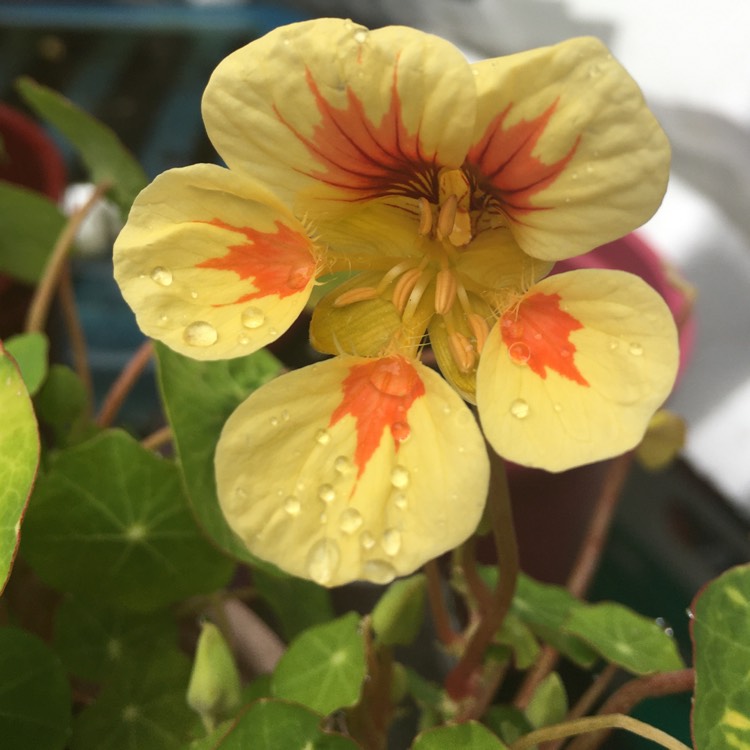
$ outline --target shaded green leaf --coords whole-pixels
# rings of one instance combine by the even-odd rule
[[[501,629],[495,637],[495,643],[509,646],[513,653],[516,667],[522,670],[527,669],[535,660],[540,650],[538,642],[529,627],[525,625],[521,619],[512,613],[509,613],[504,620]]]
[[[359,698],[366,670],[365,646],[358,613],[350,612],[335,620],[309,629],[297,637],[291,644],[279,662],[272,678],[272,690],[275,697],[297,702],[323,714],[328,714],[337,709],[356,704]]]
[[[538,685],[526,709],[525,714],[533,728],[537,728],[551,725],[563,721],[568,713],[568,702],[565,688],[558,673],[552,672]]]
[[[18,367],[29,394],[33,396],[38,390],[47,375],[48,361],[48,341],[45,335],[35,332],[21,334],[11,337],[4,342],[6,351],[13,357]]]
[[[411,747],[414,750],[507,750],[507,746],[485,726],[474,721],[470,721],[460,724],[440,727],[428,730],[418,735]]]
[[[56,612],[54,627],[54,644],[67,670],[78,678],[93,681],[103,681],[112,675],[125,662],[137,660],[139,653],[157,651],[177,644],[177,630],[175,621],[169,612],[162,610],[146,614],[119,611],[96,603],[66,598]]]
[[[618,665],[635,674],[646,674],[677,669],[684,667],[674,638],[669,635],[653,620],[638,614],[621,604],[605,602],[598,604],[576,607],[569,615],[565,624],[566,631],[583,639],[608,661]]]
[[[171,427],[191,506],[199,523],[216,543],[238,559],[258,565],[260,561],[249,553],[245,546],[228,527],[218,503],[216,494],[213,462],[215,447],[224,424],[236,407],[256,389],[280,372],[280,364],[267,352],[263,350],[244,358],[212,362],[204,362],[190,359],[174,352],[167,347],[157,343],[155,349],[157,355],[159,380],[165,411]],[[270,571],[277,569],[263,563]]]
[[[70,733],[71,715],[71,701],[70,690],[66,676],[60,661],[47,645],[35,636],[15,628],[0,628],[0,735],[3,750],[60,750],[65,747]]]
[[[66,366],[54,364],[50,367],[46,380],[34,400],[39,419],[51,428],[57,446],[73,445],[93,435],[96,429],[88,416],[88,398],[85,386],[75,372]]]
[[[432,727],[439,723],[441,719],[441,713],[444,700],[444,694],[440,686],[426,679],[414,670],[406,667],[405,671],[408,692],[412,697],[420,710],[418,728],[422,730]]]
[[[183,750],[187,742],[200,733],[199,720],[187,705],[185,697],[191,666],[187,657],[175,649],[153,651],[148,655],[124,664],[111,681],[107,683],[94,704],[85,708],[75,720],[71,750],[122,750],[127,747],[142,750]]]
[[[191,750],[358,750],[358,745],[352,740],[340,735],[324,732],[320,727],[322,717],[299,705],[276,700],[261,700],[250,705],[224,733],[220,729],[209,742],[200,741],[191,745]]]
[[[534,728],[521,710],[511,705],[494,705],[489,707],[482,718],[483,722],[499,737],[508,744],[512,744],[520,737],[530,732]]]
[[[374,607],[372,613],[372,626],[379,643],[386,645],[408,645],[416,639],[423,622],[426,591],[426,579],[422,573],[407,578],[398,580],[390,584]]]
[[[694,650],[695,686],[692,722],[696,750],[724,750],[728,748],[743,750],[750,748],[750,565],[743,565],[731,569],[707,585],[698,595],[692,605],[691,631]]]
[[[66,218],[55,203],[41,194],[25,188],[0,181],[0,204],[3,208],[0,212],[0,270],[19,280],[28,284],[35,284],[39,281],[53,247],[66,222]]]
[[[0,465],[0,594],[4,588],[10,573],[18,545],[21,522],[38,467],[40,447],[36,421],[32,404],[15,362],[8,356],[0,342]]]
[[[332,619],[334,615],[329,591],[313,582],[301,579],[268,569],[264,566],[256,568],[253,572],[253,584],[258,593],[269,606],[279,621],[284,640],[290,641],[297,635],[311,626],[321,624]],[[300,606],[300,602],[304,602],[304,606]]]
[[[17,84],[17,89],[24,100],[40,117],[60,131],[78,151],[90,175],[91,181],[97,183],[112,182],[111,196],[120,208],[123,218],[125,218],[136,196],[148,181],[143,169],[122,144],[112,130],[79,108],[60,94],[27,78],[21,78]]]
[[[25,556],[42,580],[55,588],[88,598],[141,610],[153,609],[193,595],[213,591],[226,583],[234,566],[202,537],[187,506],[177,467],[144,448],[123,431],[107,431],[86,442],[60,452],[49,470],[38,484],[27,513],[23,550]]]

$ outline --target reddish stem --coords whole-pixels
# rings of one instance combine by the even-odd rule
[[[153,351],[153,346],[151,340],[146,340],[136,351],[111,387],[105,397],[97,418],[97,424],[101,427],[107,427],[113,422],[122,405],[151,358]]]

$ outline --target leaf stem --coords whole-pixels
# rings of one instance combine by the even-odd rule
[[[76,235],[81,224],[93,206],[111,187],[110,182],[104,182],[97,185],[88,200],[72,214],[60,233],[54,245],[41,278],[32,298],[26,318],[25,327],[25,332],[40,332],[44,330],[54,294],[58,286],[66,259],[72,246]]]
[[[451,647],[459,637],[452,627],[450,620],[450,615],[447,609],[442,588],[442,580],[437,561],[432,559],[424,565],[424,572],[426,577],[428,600],[434,626],[439,640],[445,647]]]
[[[474,599],[479,612],[483,614],[489,611],[492,607],[492,593],[490,589],[481,578],[478,573],[476,563],[476,537],[472,536],[459,548],[459,559],[464,578],[469,592]]]
[[[510,750],[528,750],[536,745],[547,741],[604,730],[623,729],[642,737],[670,750],[691,750],[689,747],[670,735],[646,723],[622,714],[609,714],[600,716],[580,718],[535,730],[518,739],[510,746]]]
[[[105,396],[96,421],[100,427],[107,427],[113,422],[123,403],[141,374],[147,365],[153,353],[153,346],[151,340],[146,340],[134,353]]]
[[[172,430],[169,425],[165,425],[144,438],[140,441],[142,446],[150,450],[157,450],[170,442],[172,438]]]
[[[488,509],[496,550],[499,573],[497,585],[493,591],[490,609],[482,613],[479,623],[471,636],[461,657],[446,679],[445,685],[447,693],[455,700],[460,700],[473,696],[480,699],[481,687],[471,685],[477,679],[481,669],[485,652],[509,611],[515,591],[519,568],[518,550],[513,521],[510,495],[503,461],[493,463],[494,475],[491,485],[495,490],[488,499]],[[467,714],[464,719],[473,718]]]

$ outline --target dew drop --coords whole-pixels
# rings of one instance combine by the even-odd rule
[[[169,321],[169,317],[165,314],[163,314],[159,316],[158,321],[159,325],[163,327],[167,325]]]
[[[150,273],[150,277],[152,281],[161,286],[166,287],[171,286],[173,279],[173,273],[168,269],[161,266],[156,266]]]
[[[283,504],[283,508],[285,512],[291,516],[296,516],[300,513],[301,509],[301,504],[298,498],[294,496],[290,496],[285,499]]]
[[[610,341],[609,346],[610,351],[615,351],[619,346],[619,342],[615,340],[611,340],[613,341]]]
[[[409,472],[405,467],[398,465],[394,467],[391,473],[391,484],[398,489],[403,489],[408,486],[410,478]]]
[[[643,347],[638,343],[633,342],[629,346],[629,351],[631,355],[636,356],[641,356],[643,353]]]
[[[531,356],[531,352],[528,346],[522,342],[515,342],[508,348],[508,352],[511,358],[518,364],[527,364]]]
[[[315,439],[317,443],[324,446],[329,444],[331,440],[330,434],[326,429],[321,429],[316,432]]]
[[[442,410],[445,415],[449,415],[451,412],[451,407],[447,404],[443,406]]]
[[[235,494],[237,498],[243,499],[247,497],[247,492],[245,488],[240,486],[235,489]]]
[[[521,323],[505,317],[502,322],[502,326],[507,336],[513,339],[520,339],[524,333],[524,325]]]
[[[303,289],[309,281],[311,276],[311,265],[304,265],[290,270],[287,279],[287,287],[293,290]]]
[[[291,419],[289,411],[287,409],[283,409],[281,413],[281,417],[282,421],[287,422]]]
[[[199,347],[204,347],[214,345],[218,339],[218,332],[210,323],[203,321],[195,321],[186,327],[183,332],[183,339],[189,345]]]
[[[363,522],[363,519],[360,513],[354,508],[348,508],[342,512],[339,518],[339,527],[341,531],[347,534],[353,534],[360,528]]]
[[[355,41],[361,44],[367,40],[368,34],[367,30],[360,30],[354,33],[354,39]]]
[[[525,400],[521,399],[516,399],[511,403],[510,407],[510,411],[511,415],[518,419],[523,419],[527,417],[529,413],[529,405]]]
[[[340,562],[340,551],[338,545],[333,541],[326,539],[322,539],[312,546],[306,558],[306,569],[308,574],[312,580],[319,584],[324,585],[330,582],[336,572]]]
[[[250,329],[256,329],[262,326],[265,322],[265,314],[259,307],[247,307],[241,314],[241,322],[244,327]]]
[[[279,418],[274,416],[270,418],[270,425],[273,427],[277,427],[279,424]]]
[[[240,334],[238,338],[238,342],[240,345],[245,346],[249,344],[250,340],[248,336],[244,334]]]
[[[197,299],[198,297],[198,292],[194,290],[191,290],[190,295],[192,299]]]
[[[406,494],[399,491],[394,493],[393,498],[393,502],[396,508],[400,510],[405,510],[408,506],[408,500]]]
[[[319,499],[326,503],[330,503],[334,501],[336,497],[335,489],[329,484],[324,484],[319,487],[318,491],[318,495]]]
[[[561,404],[559,403],[554,403],[553,406],[554,411],[558,413],[562,412],[563,408]]]
[[[376,584],[387,584],[394,580],[396,576],[396,571],[390,563],[382,560],[369,560],[363,566],[362,572],[365,579]]]
[[[364,531],[360,537],[360,542],[363,548],[367,550],[371,549],[376,545],[376,541],[373,535],[369,531]]]
[[[401,534],[399,530],[394,528],[390,528],[385,531],[381,539],[381,546],[388,556],[393,556],[397,555],[401,548]]]
[[[321,524],[326,524],[328,521],[328,517],[326,513],[322,512],[319,517],[319,520]]]
[[[334,462],[334,467],[335,471],[342,475],[344,475],[350,472],[352,468],[351,461],[347,457],[342,455],[337,457]]]
[[[391,432],[394,440],[400,443],[406,441],[410,437],[411,429],[407,422],[394,422],[391,426]]]

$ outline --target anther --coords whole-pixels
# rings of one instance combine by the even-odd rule
[[[466,316],[466,320],[475,338],[475,346],[477,353],[481,354],[485,343],[489,334],[489,327],[485,319],[477,313],[471,313]]]
[[[418,201],[419,211],[419,226],[418,233],[422,236],[428,236],[432,230],[433,218],[432,208],[426,197],[420,197]]]
[[[437,237],[440,239],[448,238],[454,228],[458,202],[455,194],[450,194],[440,207],[437,222]]]
[[[371,300],[378,296],[378,290],[372,287],[356,287],[342,293],[333,303],[333,307],[340,308],[356,302]]]
[[[435,312],[439,315],[446,315],[452,307],[456,298],[457,290],[457,284],[455,276],[450,269],[445,268],[439,271],[436,275],[435,300]]]
[[[454,360],[462,373],[468,373],[473,369],[476,359],[475,351],[467,337],[457,331],[453,331],[448,338],[448,343]]]
[[[418,268],[412,268],[402,274],[396,283],[392,297],[392,302],[401,315],[402,315],[411,294],[416,284],[422,273],[422,269]]]

